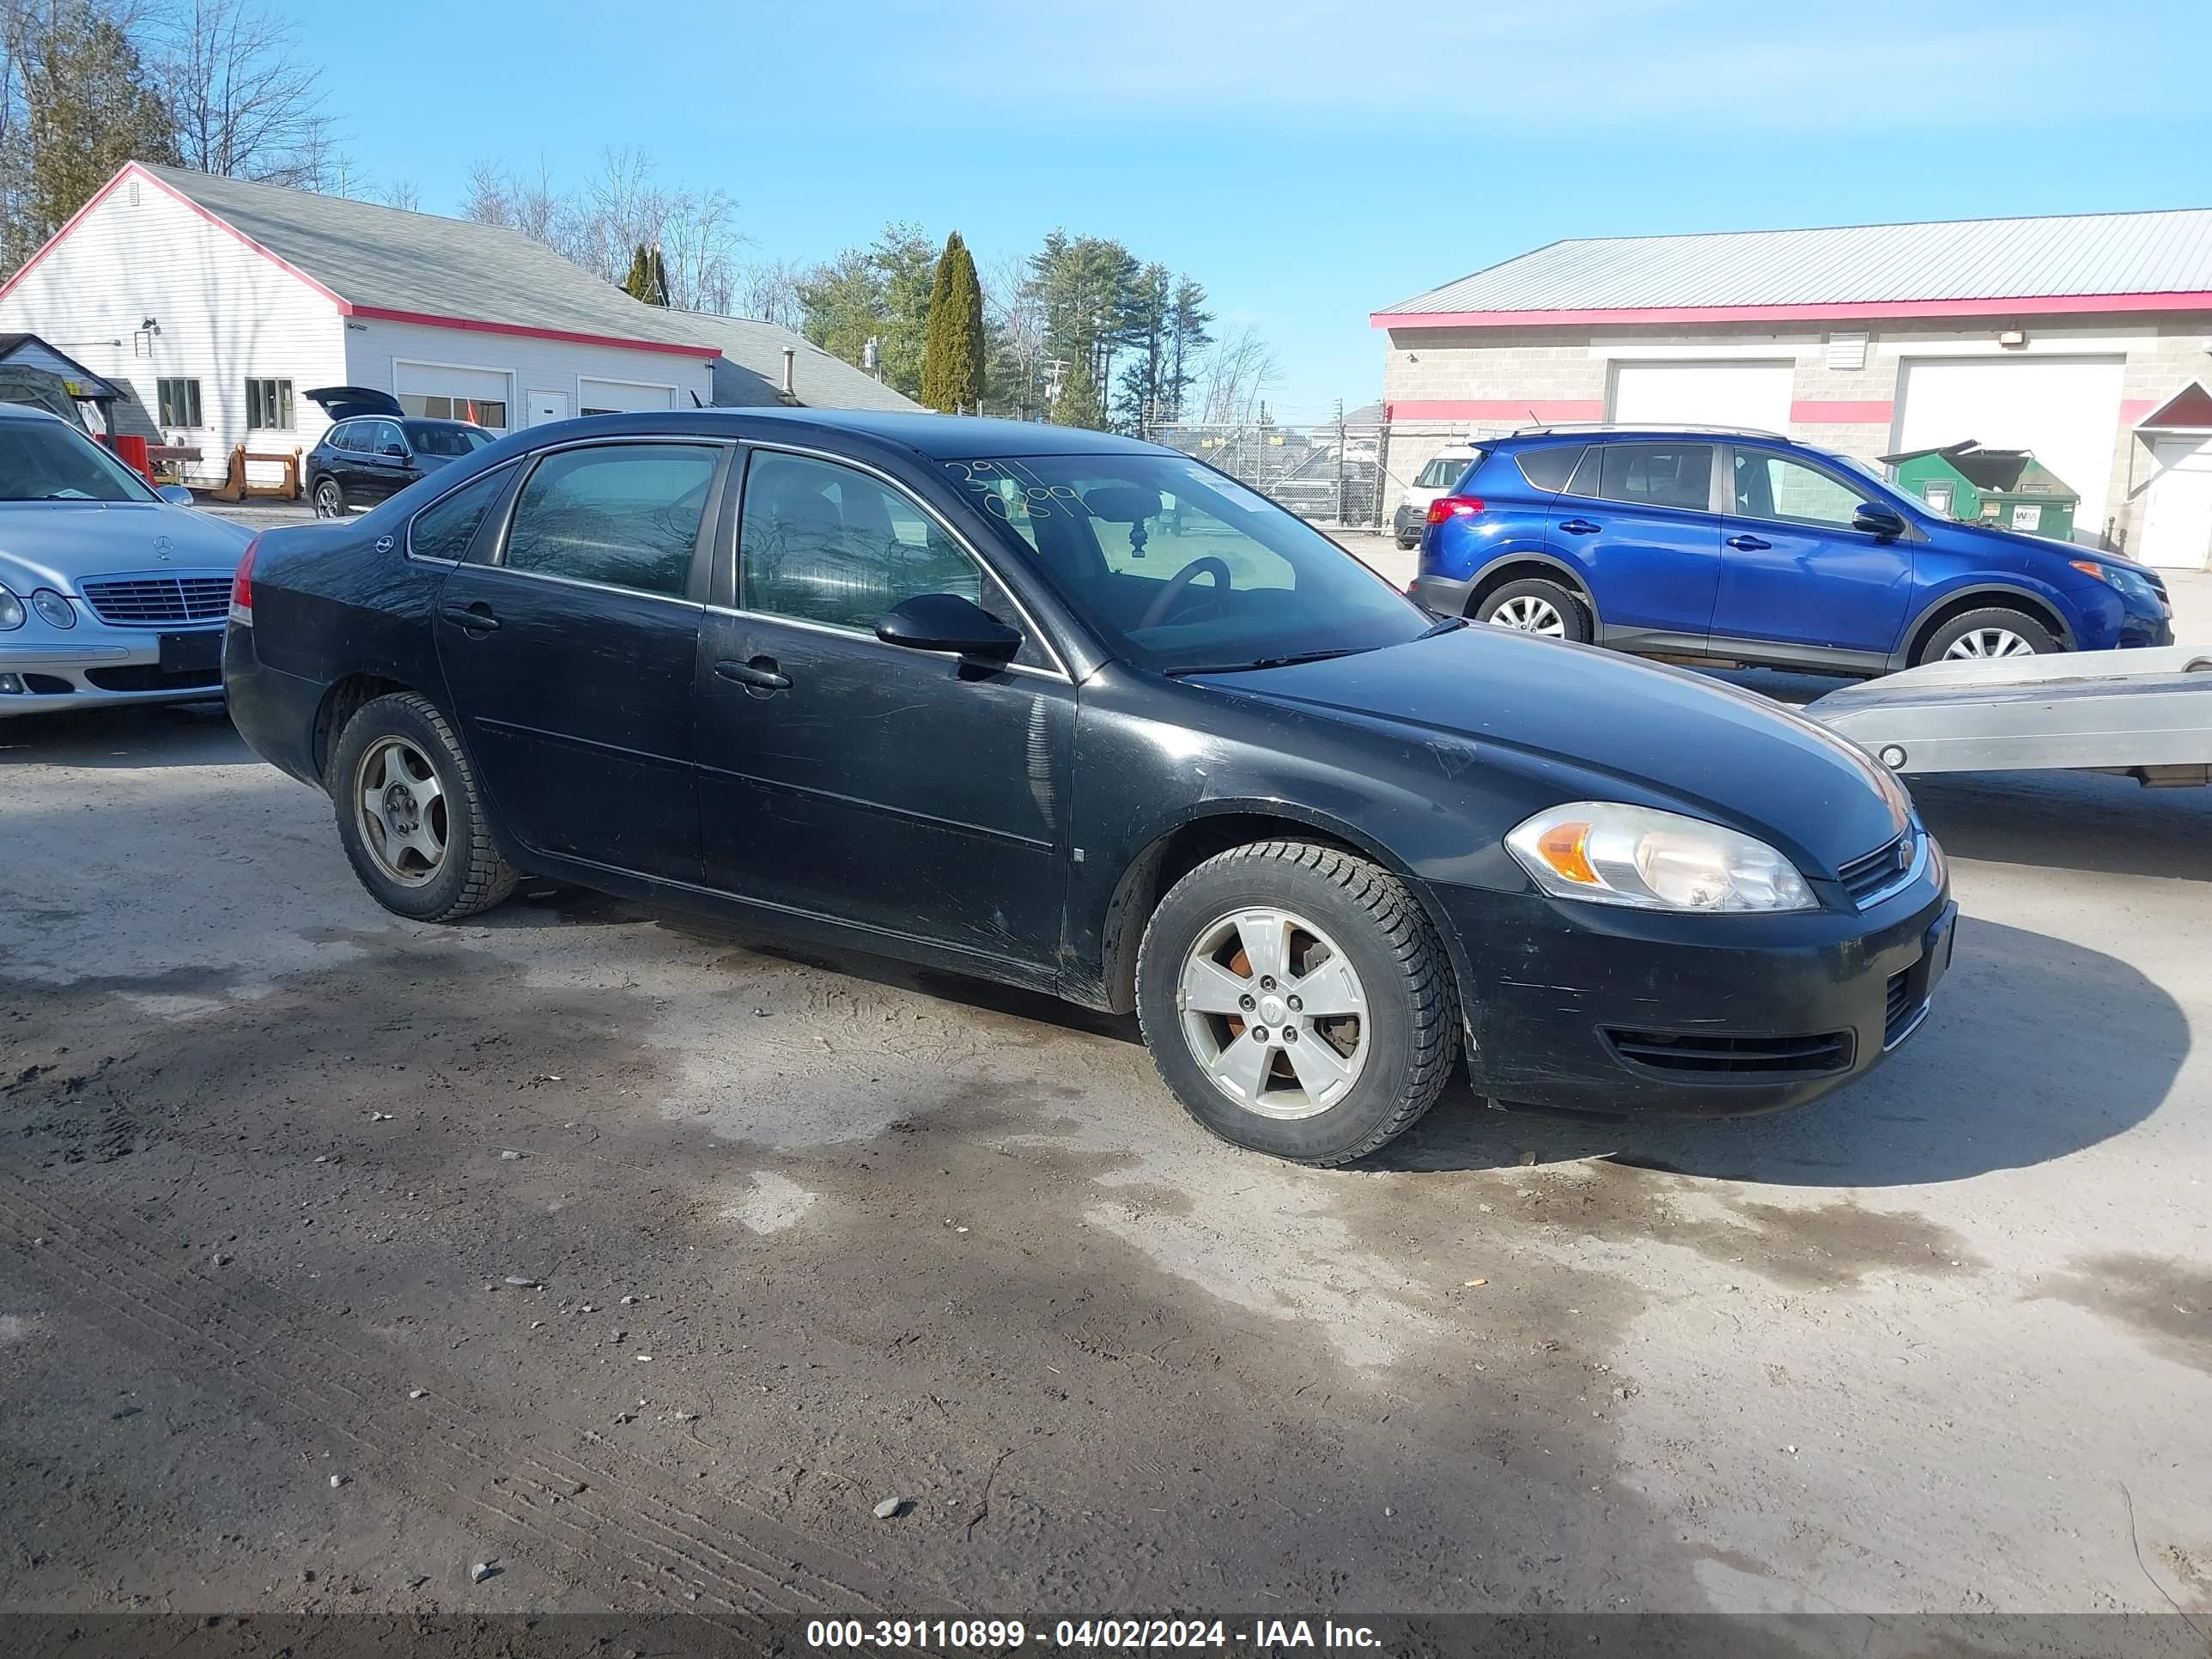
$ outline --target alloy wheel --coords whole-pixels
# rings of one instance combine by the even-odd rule
[[[1254,906],[1227,914],[1201,930],[1184,960],[1176,994],[1184,1036],[1206,1078],[1234,1103],[1261,1117],[1304,1119],[1325,1112],[1348,1095],[1365,1064],[1369,1046],[1366,998],[1359,975],[1335,942],[1308,920],[1287,910]]]
[[[1972,630],[1952,643],[1945,653],[1945,659],[1977,659],[2035,654],[2034,649],[2028,641],[2008,629],[1994,627]]]
[[[342,497],[338,488],[333,481],[326,479],[317,486],[314,497],[314,507],[317,516],[324,518],[336,518],[342,515]]]
[[[1491,625],[1564,639],[1565,632],[1564,621],[1556,607],[1539,596],[1524,594],[1506,599],[1492,610],[1486,619]]]
[[[365,751],[356,774],[356,802],[362,839],[384,874],[404,886],[422,886],[434,879],[443,867],[447,853],[449,818],[442,787],[429,760],[412,741],[397,736],[380,738]]]

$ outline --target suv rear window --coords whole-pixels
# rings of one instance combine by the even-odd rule
[[[1565,489],[1583,453],[1583,446],[1569,445],[1547,447],[1522,451],[1515,458],[1521,471],[1528,483],[1536,489],[1555,493]]]
[[[1709,510],[1714,454],[1712,444],[1640,443],[1607,443],[1593,447],[1601,460],[1596,495],[1601,498],[1632,505]],[[1582,481],[1586,486],[1588,468]]]

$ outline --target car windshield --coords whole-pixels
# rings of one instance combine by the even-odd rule
[[[1447,453],[1435,458],[1426,464],[1413,481],[1416,488],[1444,489],[1451,487],[1471,464],[1473,459],[1468,455]]]
[[[1243,668],[1370,650],[1413,640],[1431,630],[1433,620],[1351,555],[1273,502],[1198,462],[1164,454],[1130,453],[947,461],[945,471],[1011,549],[1028,560],[1131,661],[1167,673]]]
[[[440,457],[453,458],[468,455],[494,441],[490,434],[465,426],[411,422],[405,429],[411,447],[416,452]]]
[[[52,501],[103,502],[141,502],[156,499],[150,489],[118,460],[82,433],[56,419],[0,419],[0,501]]]

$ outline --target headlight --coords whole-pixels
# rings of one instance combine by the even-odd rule
[[[1777,851],[1754,839],[1713,823],[1666,811],[1621,804],[1583,801],[1549,809],[1524,821],[1506,836],[1507,848],[1544,890],[1554,896],[1650,909],[1705,913],[1779,912],[1816,908],[1816,902],[1798,870]]]
[[[22,601],[4,586],[0,586],[0,631],[9,631],[21,627],[26,621],[27,613]]]
[[[2149,610],[2163,612],[2167,609],[2166,601],[2148,579],[2134,570],[2092,560],[2072,560],[2069,562],[2075,569],[2105,582]]]
[[[73,628],[77,618],[69,599],[54,589],[41,587],[31,595],[31,606],[46,621],[58,630]]]

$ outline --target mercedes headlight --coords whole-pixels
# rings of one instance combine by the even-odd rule
[[[1548,809],[1528,818],[1507,835],[1505,846],[1544,891],[1557,896],[1655,910],[1714,914],[1798,911],[1818,907],[1800,872],[1782,854],[1756,839],[1714,823],[1667,811],[1618,803],[1582,801]]]
[[[9,631],[22,627],[28,614],[22,601],[4,586],[0,586],[0,631]]]
[[[73,629],[76,621],[75,611],[68,599],[56,590],[42,587],[32,593],[30,605],[40,617],[58,629]]]

